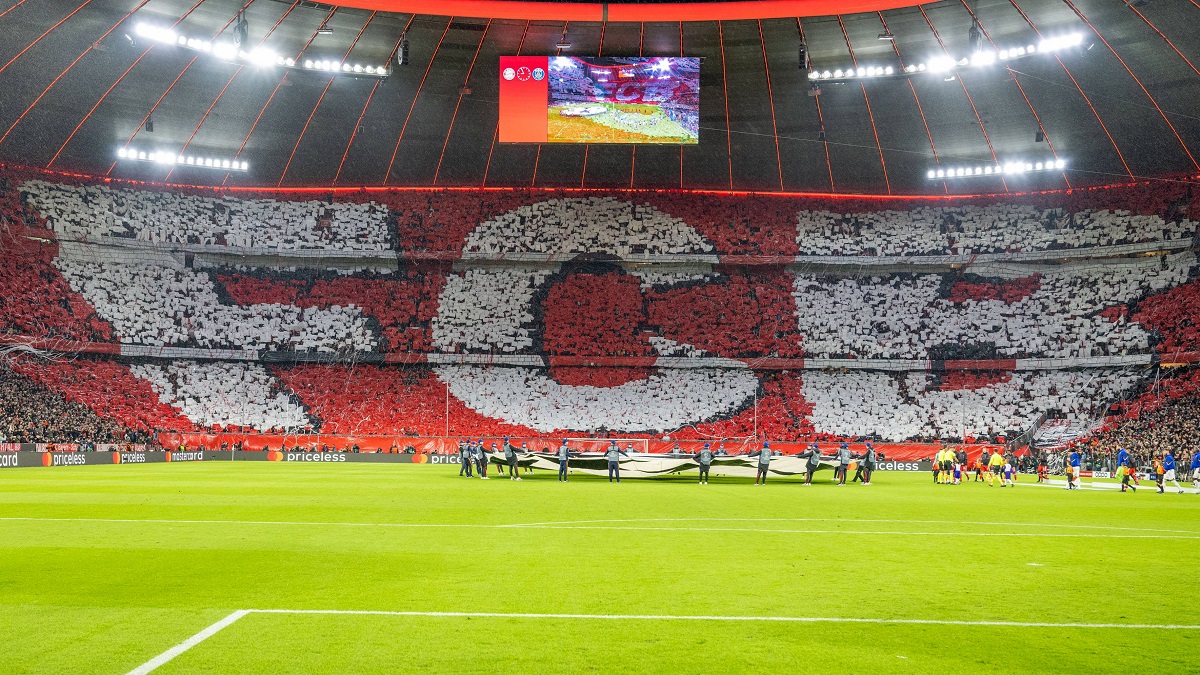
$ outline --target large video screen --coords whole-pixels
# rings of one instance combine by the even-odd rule
[[[699,83],[700,59],[692,57],[591,57],[557,56],[523,57],[501,56],[500,63],[499,141],[514,143],[697,144],[699,139]]]

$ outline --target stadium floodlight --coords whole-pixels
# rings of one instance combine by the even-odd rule
[[[192,167],[210,168],[241,172],[249,171],[249,163],[243,160],[186,155],[162,150],[152,151],[138,150],[133,148],[119,147],[116,152],[118,160],[127,160],[153,163],[163,165],[182,165]]]
[[[1043,53],[1058,51],[1081,45],[1084,37],[1082,33],[1075,32],[1064,35],[1052,37],[1041,40],[1037,47],[1037,51]]]
[[[1060,171],[1066,168],[1067,164],[1066,160],[1059,158],[1035,162],[1014,160],[988,165],[982,165],[938,168],[927,170],[926,175],[928,179],[933,180],[952,178],[1003,176],[1015,176],[1031,173],[1051,171]]]
[[[922,73],[945,74],[962,67],[984,68],[993,66],[999,61],[1009,61],[1042,53],[1051,53],[1082,45],[1086,34],[1079,32],[1045,38],[1038,43],[996,49],[984,46],[981,40],[975,41],[972,53],[968,56],[955,57],[947,54],[932,57],[923,62],[907,65],[901,68],[872,66],[864,68],[854,67],[834,70],[832,78],[810,76],[810,79],[822,79],[846,80],[864,77],[889,77],[906,78]],[[880,35],[880,40],[893,39],[889,32]],[[946,77],[946,81],[952,81],[957,78]]]
[[[316,70],[350,76],[385,78],[391,74],[386,66],[357,67],[353,64],[343,64],[339,61],[305,59],[301,62],[285,57],[270,49],[261,46],[246,51],[245,42],[231,41],[212,42],[207,40],[182,35],[173,30],[139,22],[135,27],[135,33],[139,36],[163,44],[170,44],[193,51],[209,54],[222,61],[246,64],[261,68],[280,68],[302,70]],[[406,55],[398,58],[402,66],[406,60],[407,42],[401,51]]]

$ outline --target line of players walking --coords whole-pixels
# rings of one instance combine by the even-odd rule
[[[960,446],[944,448],[936,453],[932,462],[933,479],[936,484],[960,484],[965,481],[970,482],[970,474],[974,472],[974,482],[986,482],[990,487],[998,483],[1002,487],[1015,486],[1017,471],[1015,456],[1000,451],[990,452],[985,448],[977,460],[970,462],[966,450]],[[1039,475],[1038,482],[1043,482],[1043,467],[1039,467]]]
[[[849,467],[857,460],[857,471],[851,482],[860,482],[864,485],[871,485],[871,478],[882,457],[871,442],[867,442],[863,453],[856,455],[851,452],[847,443],[842,443],[834,455],[836,462],[834,479],[839,486],[846,484]],[[483,439],[474,440],[464,439],[459,442],[460,476],[473,477],[474,472],[486,481],[489,458]],[[697,462],[699,470],[699,484],[708,485],[711,467],[715,458],[729,454],[722,441],[715,449],[707,442],[697,453],[685,453],[677,442],[671,454],[675,456],[688,455]],[[506,436],[500,449],[494,441],[489,448],[491,453],[503,452],[510,480],[521,480],[517,457],[530,453],[527,443],[522,442],[520,448],[514,447]],[[620,458],[634,451],[633,444],[629,442],[623,450],[614,439],[603,452],[607,462],[609,482],[620,482]],[[765,485],[772,458],[782,454],[771,449],[769,441],[764,441],[760,449],[746,454],[757,459],[755,485]],[[806,471],[804,485],[811,485],[814,475],[821,463],[821,449],[815,441],[797,456],[805,460]],[[558,481],[567,483],[570,459],[580,454],[571,448],[564,439],[555,453],[558,463]]]
[[[933,478],[936,484],[961,484],[964,480],[969,481],[970,472],[974,472],[974,482],[985,482],[990,486],[998,483],[1002,487],[1015,486],[1018,473],[1016,459],[1012,454],[999,451],[991,452],[984,448],[979,459],[970,462],[966,451],[961,447],[948,447],[936,453],[932,463]],[[1176,478],[1177,462],[1172,452],[1168,450],[1153,456],[1151,474],[1156,482],[1157,493],[1164,494],[1168,480],[1181,495],[1185,491]],[[1121,479],[1120,492],[1136,491],[1140,483],[1137,471],[1127,450],[1120,447],[1117,457],[1116,477]],[[1066,458],[1064,472],[1068,490],[1081,489],[1082,455],[1074,449]],[[1191,477],[1197,494],[1200,494],[1200,450],[1192,455],[1190,466]],[[1044,456],[1037,462],[1037,483],[1049,482],[1049,471]]]

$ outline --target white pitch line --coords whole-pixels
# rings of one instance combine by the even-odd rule
[[[843,623],[934,625],[1039,628],[1062,628],[1184,630],[1200,630],[1200,624],[1128,624],[1124,623],[1040,622],[988,621],[888,618],[769,616],[597,614],[563,613],[456,612],[432,611],[341,610],[325,609],[251,609],[247,613],[314,615],[352,615],[447,618],[495,618],[624,621],[694,621],[751,622]]]
[[[1001,522],[995,521],[956,521],[934,520],[888,519],[806,518],[789,517],[785,518],[704,517],[673,517],[667,518],[611,519],[599,519],[568,521],[548,521],[520,524],[504,525],[500,527],[532,527],[556,525],[570,525],[620,523],[681,522],[838,522],[851,524],[856,523],[879,523],[928,524],[961,526],[966,525],[1020,527],[1029,527],[1112,530],[1126,530],[1140,532],[1155,532],[1200,535],[1200,531],[1099,525],[1080,525],[1053,523]]]
[[[1174,630],[1200,630],[1200,625],[1188,624],[1137,624],[1115,623],[988,621],[893,618],[769,616],[614,614],[481,612],[303,609],[250,609],[235,611],[180,643],[130,671],[127,675],[147,675],[245,616],[251,614],[331,615],[448,618],[482,618],[619,621],[752,622],[819,623],[835,623],[893,625],[927,625],[981,627]]]
[[[531,525],[522,527],[516,529],[590,530],[692,532],[729,532],[793,534],[836,535],[940,536],[983,537],[1070,538],[1131,539],[1192,540],[1200,539],[1200,535],[1146,534],[1142,535],[1130,534],[1018,532],[903,531],[875,530],[823,530],[768,528],[750,528],[639,526],[565,525]]]
[[[252,610],[237,610],[193,635],[183,642],[169,649],[130,671],[127,675],[146,675],[160,667],[248,614]]]

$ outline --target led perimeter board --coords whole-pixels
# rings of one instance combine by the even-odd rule
[[[699,139],[699,84],[700,59],[695,57],[643,57],[501,56],[499,67],[499,141],[509,143],[697,144]]]

